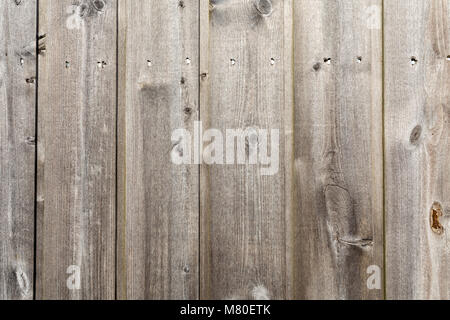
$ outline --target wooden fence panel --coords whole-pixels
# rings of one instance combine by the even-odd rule
[[[394,0],[385,2],[385,132],[386,176],[386,251],[387,299],[450,299],[450,235],[448,231],[448,217],[450,210],[450,98],[450,2],[446,0]]]
[[[216,129],[216,134],[223,135],[223,144],[234,143],[241,139],[226,139],[227,130],[243,130],[241,145],[237,144],[237,151],[245,146],[246,165],[238,164],[236,157],[226,165],[226,158],[232,158],[235,148],[223,148],[223,158],[217,148],[215,164],[202,166],[201,189],[201,299],[282,299],[288,296],[288,277],[286,233],[286,204],[283,192],[289,188],[285,184],[285,109],[291,108],[285,101],[285,73],[290,74],[290,66],[285,66],[285,28],[291,28],[290,19],[285,17],[285,7],[290,5],[290,1],[245,1],[231,0],[227,1],[211,1],[210,5],[202,4],[201,25],[202,32],[201,45],[202,74],[201,101],[201,117],[204,133],[209,129]],[[249,163],[250,156],[269,150],[268,154],[272,156],[272,166],[264,164],[253,165]],[[267,130],[267,146],[264,145],[258,129]],[[270,131],[278,129],[279,139]],[[279,164],[275,159],[279,154]]]
[[[199,95],[199,2],[195,0],[173,1],[145,0],[119,0],[119,144],[118,243],[118,297],[122,299],[198,299],[198,276],[199,174],[199,165],[177,165],[170,161],[173,153],[180,157],[192,154],[183,140],[171,141],[172,133],[179,128],[190,132],[193,138],[194,123],[199,117],[198,101]]]
[[[38,158],[37,291],[37,299],[115,299],[115,231],[116,99],[116,46],[117,0],[80,1],[75,4],[70,0],[39,0],[39,35],[41,39],[39,59],[39,76],[38,113],[39,125]]]
[[[369,290],[367,284],[368,270],[382,281],[383,257],[383,195],[382,118],[382,59],[381,0],[333,1],[294,0],[294,97],[295,103],[294,158],[295,200],[294,231],[294,292],[297,299],[383,299],[383,290]]]
[[[450,2],[446,0],[170,0],[32,0],[0,1],[0,299],[384,299],[450,299],[449,199],[450,185],[450,98]]]
[[[34,210],[35,188],[35,133],[36,57],[35,53],[36,17],[36,1],[32,0],[17,4],[13,1],[0,1],[0,8],[0,187],[0,300],[19,299],[33,299],[34,256]]]

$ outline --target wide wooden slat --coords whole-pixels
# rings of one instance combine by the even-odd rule
[[[252,136],[252,129],[279,130],[279,162],[273,175],[262,175],[267,165],[227,165],[215,164],[202,166],[201,182],[201,299],[282,299],[288,296],[288,286],[286,206],[284,192],[289,189],[285,184],[285,82],[285,74],[290,74],[289,64],[285,69],[285,26],[292,28],[289,17],[285,19],[285,8],[290,2],[270,0],[250,1],[229,0],[225,1],[211,1],[209,6],[202,1],[201,28],[201,75],[201,117],[204,129],[218,129],[225,138],[227,129],[250,130],[245,138],[246,150],[262,146],[262,141]],[[224,160],[229,151],[224,149]],[[267,138],[270,147],[271,137]]]
[[[317,299],[450,299],[449,200],[450,112],[450,0],[114,0],[7,0],[0,3],[0,299]],[[274,142],[268,136],[269,155],[279,159],[274,172],[266,176],[268,164],[226,164],[229,152],[227,134],[227,130],[243,129],[242,145],[247,157],[263,151],[264,140],[254,129],[277,129],[280,137]],[[212,141],[203,140],[203,150],[197,150],[194,137],[207,133],[223,135],[223,163],[197,163]],[[173,136],[177,129],[189,131],[191,140]],[[190,157],[190,164],[176,165],[172,157]]]
[[[294,134],[295,178],[294,256],[295,270],[294,275],[295,297],[299,299],[383,299],[383,290],[369,290],[367,284],[369,267],[373,265],[383,270],[383,195],[382,118],[382,63],[381,0],[338,1],[296,0],[294,4],[294,49],[295,129]],[[378,271],[379,281],[383,276]]]
[[[450,299],[450,235],[448,231],[450,206],[450,62],[450,2],[446,0],[393,0],[385,2],[384,18],[385,24],[385,124],[386,180],[386,251],[387,299]]]
[[[0,1],[0,8],[0,300],[33,299],[34,226],[35,172],[35,125],[36,59],[35,50],[36,18],[36,0],[21,2],[17,4],[13,1]]]
[[[39,34],[41,38],[39,61],[39,100],[38,182],[37,295],[37,299],[113,299],[115,295],[115,159],[116,142],[116,44],[117,0],[82,1],[77,4],[70,0],[39,0]],[[79,270],[80,286],[76,285]]]
[[[198,299],[198,266],[199,172],[198,165],[177,165],[171,162],[172,151],[182,155],[188,153],[178,141],[171,141],[173,130],[186,129],[193,135],[194,122],[199,116],[198,104],[199,66],[199,29],[198,25],[199,5],[198,0],[170,1],[146,0],[120,0],[119,8],[119,105],[118,234],[118,298],[123,299]]]

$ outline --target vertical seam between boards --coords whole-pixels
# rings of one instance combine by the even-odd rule
[[[291,55],[290,59],[291,67],[291,90],[292,106],[291,115],[292,119],[290,119],[292,127],[291,148],[291,178],[292,176],[290,188],[291,196],[289,207],[290,205],[290,216],[292,220],[291,239],[291,251],[290,262],[292,265],[292,276],[289,278],[295,283],[290,284],[291,292],[291,298],[295,299],[297,296],[296,282],[297,276],[297,262],[295,258],[295,248],[296,240],[294,234],[295,234],[296,220],[296,205],[294,200],[296,195],[295,165],[295,124],[296,115],[295,76],[295,26],[295,0],[292,0],[290,7],[291,11]]]
[[[37,215],[37,202],[38,166],[38,148],[39,144],[38,129],[38,115],[39,117],[38,108],[39,68],[39,0],[36,0],[35,15],[36,22],[35,31],[35,73],[36,77],[35,84],[35,129],[34,127],[35,135],[35,148],[34,171],[34,224],[33,228],[34,228],[33,261],[33,300],[37,300],[37,286],[36,288],[37,280]]]
[[[198,170],[198,232],[198,287],[197,293],[198,295],[198,300],[201,300],[201,247],[202,249],[201,242],[202,237],[201,234],[202,215],[201,204],[201,173],[202,167],[199,163]],[[202,104],[201,97],[201,85],[202,51],[202,47],[201,26],[202,18],[201,20],[202,9],[201,0],[198,0],[198,70],[197,74],[198,80],[198,121],[201,121],[201,108]]]
[[[385,15],[385,11],[384,0],[381,0],[381,22],[382,56],[381,58],[382,62],[382,107],[382,139],[383,171],[383,296],[384,300],[387,300],[387,287],[386,289],[387,281],[387,262],[386,264],[387,256],[387,251],[386,246],[387,242],[386,233],[386,151],[385,118]]]
[[[114,253],[115,257],[114,262],[114,300],[117,300],[118,296],[118,261],[119,257],[118,252],[118,151],[119,133],[118,135],[119,127],[119,109],[118,102],[119,66],[119,48],[118,50],[119,42],[119,0],[117,0],[116,5],[116,71],[115,100],[116,107],[115,132],[115,232]]]

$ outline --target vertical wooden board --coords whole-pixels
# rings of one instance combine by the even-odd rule
[[[77,1],[65,0],[59,1],[39,0],[39,35],[41,39],[39,59],[39,85],[38,176],[37,299],[115,299],[115,183],[116,90],[116,50],[117,2],[113,0]],[[80,286],[76,283],[79,274]]]
[[[33,299],[34,223],[35,175],[35,101],[36,71],[35,38],[36,32],[36,1],[32,0],[17,4],[13,1],[1,1],[0,6],[0,182],[0,300]]]
[[[119,210],[118,275],[118,298],[123,299],[198,299],[198,266],[199,172],[198,165],[176,166],[171,160],[172,152],[187,154],[192,151],[183,148],[181,141],[171,141],[172,133],[178,129],[185,129],[193,133],[194,121],[198,120],[199,50],[198,0],[170,1],[143,0],[119,0],[119,183],[118,206]]]
[[[386,166],[386,250],[387,299],[450,299],[450,236],[449,232],[450,194],[450,99],[450,2],[446,0],[421,1],[417,0],[394,0],[385,2],[384,18],[385,22],[385,140]]]
[[[378,279],[382,283],[383,255],[383,196],[382,119],[382,42],[381,19],[382,4],[381,0],[333,1],[300,0],[294,2],[294,73],[295,107],[294,154],[295,158],[294,177],[295,181],[294,256],[295,269],[294,274],[295,297],[301,299],[383,299],[383,290],[369,290],[367,284],[369,266],[376,266]]]
[[[285,73],[290,73],[290,69],[285,69],[285,26],[291,20],[285,21],[285,7],[291,2],[276,0],[241,1],[235,0],[224,1],[214,0],[209,5],[202,0],[201,27],[201,116],[204,132],[208,129],[220,130],[226,144],[226,130],[250,130],[248,135],[243,135],[247,152],[253,147],[263,148],[262,142],[251,130],[279,130],[278,151],[271,154],[279,157],[279,163],[272,175],[262,175],[266,165],[249,165],[248,152],[245,165],[203,164],[201,172],[201,299],[285,299],[288,295],[287,282],[286,233],[285,217],[286,205],[284,195],[286,189],[284,165],[285,155],[284,131],[285,127]],[[224,147],[224,160],[231,150]],[[272,135],[268,140],[270,148],[276,144],[270,143]]]

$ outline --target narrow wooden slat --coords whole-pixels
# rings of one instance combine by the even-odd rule
[[[39,94],[38,189],[37,202],[38,208],[37,299],[113,299],[115,294],[115,199],[116,71],[116,44],[117,2],[113,0],[82,1],[75,4],[70,0],[39,0],[39,34],[41,38],[39,61]],[[80,286],[76,283],[79,270]]]
[[[0,1],[0,8],[0,187],[0,300],[33,299],[34,226],[35,172],[35,120],[36,64],[35,45],[36,23],[36,0],[31,0],[17,4],[13,1]]]
[[[193,135],[194,121],[198,120],[199,50],[199,30],[198,26],[199,4],[198,0],[170,1],[146,0],[121,0],[119,5],[119,183],[118,206],[119,210],[118,227],[118,298],[123,299],[198,299],[198,264],[199,174],[198,165],[179,166],[171,162],[172,151],[184,154],[191,152],[170,139],[174,130],[187,129]]]
[[[273,175],[262,175],[265,165],[227,165],[215,164],[202,166],[201,179],[201,299],[282,299],[288,296],[287,282],[288,272],[286,249],[286,205],[284,193],[288,188],[285,184],[285,91],[285,75],[291,72],[286,68],[285,43],[285,27],[291,20],[285,21],[285,7],[291,2],[263,0],[257,1],[210,1],[202,1],[201,26],[201,75],[201,118],[203,122],[203,130],[216,129],[223,135],[225,144],[227,129],[250,130],[245,138],[247,151],[256,146],[262,147],[262,141],[251,135],[252,129],[279,130],[279,154],[279,162]],[[224,150],[224,160],[231,149]],[[271,139],[271,135],[268,139],[269,147]]]
[[[383,227],[382,88],[382,63],[381,0],[336,1],[296,0],[294,4],[294,58],[295,118],[295,178],[294,260],[295,264],[294,283],[295,297],[301,299],[383,299],[383,290],[369,290],[367,286],[368,268],[373,265],[383,270]],[[379,281],[383,276],[378,271]]]
[[[448,232],[450,207],[450,57],[450,2],[446,0],[394,0],[385,2],[384,18],[385,22],[385,126],[386,176],[386,246],[387,254],[386,267],[388,299],[450,299],[450,233]]]

